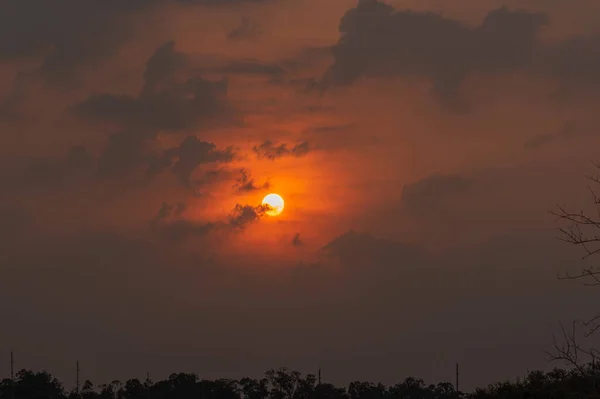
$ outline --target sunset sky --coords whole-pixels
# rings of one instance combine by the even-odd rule
[[[341,384],[360,379],[392,383],[413,375],[431,382],[454,379],[454,363],[461,364],[461,385],[464,389],[522,375],[529,369],[550,368],[543,351],[550,350],[558,322],[593,315],[596,290],[556,278],[557,273],[580,268],[580,251],[556,240],[559,231],[549,210],[560,203],[577,209],[591,202],[584,175],[594,173],[593,160],[600,158],[598,127],[600,119],[600,3],[596,0],[52,0],[5,0],[0,5],[0,360],[14,348],[17,368],[45,369],[72,383],[76,359],[80,361],[83,378],[98,383],[147,375],[160,379],[175,371],[195,372],[204,378],[258,376],[269,368],[284,366],[313,374],[321,366],[325,381]],[[259,205],[267,193],[278,193],[286,202],[282,215],[265,216]],[[0,377],[8,376],[10,362],[1,360]]]

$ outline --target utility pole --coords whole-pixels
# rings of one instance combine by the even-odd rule
[[[79,372],[80,370],[79,365],[79,361],[77,361],[76,364],[76,395],[79,396]]]
[[[149,399],[150,397],[150,384],[151,386],[150,374],[151,373],[147,372],[146,382],[147,398]]]
[[[319,366],[318,373],[318,384],[320,387],[321,383],[321,369]]]
[[[455,387],[457,394],[459,391],[459,365],[457,361],[456,366],[456,387]]]
[[[15,397],[15,390],[14,371],[14,356],[13,351],[11,348],[10,355],[10,365],[11,385],[11,399],[14,399]]]

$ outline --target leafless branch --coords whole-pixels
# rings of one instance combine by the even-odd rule
[[[585,330],[584,337],[588,337],[594,333],[599,329],[600,329],[600,324],[599,322],[600,318],[600,314],[598,314],[592,318],[588,320],[583,322],[584,327],[589,327],[586,332]]]
[[[589,183],[587,188],[592,198],[592,202],[595,208],[595,213],[582,210],[575,212],[569,211],[565,206],[558,206],[550,213],[557,217],[557,221],[567,222],[568,226],[559,228],[561,235],[558,240],[583,248],[582,261],[600,252],[600,194],[600,161],[592,161],[596,170],[596,174],[586,176]],[[591,360],[592,367],[597,367],[596,361],[600,353],[593,348],[587,349],[582,347],[579,342],[579,338],[586,339],[600,329],[600,312],[597,315],[583,322],[573,321],[571,331],[566,331],[563,325],[559,323],[562,336],[558,339],[553,335],[554,349],[552,353],[547,353],[551,360],[560,360],[565,361],[576,368],[579,372],[583,372]],[[566,273],[562,276],[558,276],[559,279],[575,280],[582,279],[585,286],[600,286],[600,268],[596,266],[583,267],[577,274]],[[577,327],[579,323],[584,328],[578,337]]]
[[[579,273],[575,274],[571,274],[567,272],[563,275],[558,277],[559,280],[574,280],[581,279],[590,278],[595,282],[591,283],[584,283],[585,286],[593,286],[600,285],[600,270],[594,270],[591,268],[585,268]]]
[[[559,323],[562,336],[559,343],[555,334],[553,337],[553,346],[554,350],[551,352],[545,352],[551,361],[562,361],[566,362],[575,368],[578,372],[585,373],[586,365],[590,363],[595,364],[600,353],[594,349],[584,349],[579,343],[577,336],[577,328],[576,330],[577,321],[573,321],[571,331],[566,331],[562,323]]]

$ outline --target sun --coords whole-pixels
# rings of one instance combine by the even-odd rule
[[[284,200],[280,195],[273,193],[270,194],[266,195],[262,201],[262,205],[267,205],[268,209],[265,213],[270,216],[277,216],[281,214],[284,208]]]

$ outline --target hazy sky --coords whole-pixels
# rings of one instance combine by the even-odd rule
[[[44,368],[71,383],[76,358],[81,362],[82,377],[97,382],[190,370],[208,378],[257,376],[270,367],[284,366],[312,373],[321,365],[325,380],[341,384],[360,378],[391,383],[410,375],[432,382],[454,379],[454,362],[460,362],[463,388],[521,375],[528,369],[551,367],[544,359],[558,322],[593,314],[595,291],[556,279],[556,272],[579,268],[579,251],[555,240],[558,231],[548,210],[558,203],[578,207],[590,199],[584,175],[593,171],[590,161],[599,156],[600,4],[595,0],[394,0],[106,0],[2,1],[0,5],[0,198],[0,355],[6,359],[10,346],[16,351],[17,367]],[[287,205],[279,217],[262,216],[256,207],[269,191],[282,195]],[[0,375],[8,375],[8,360],[0,362]]]

